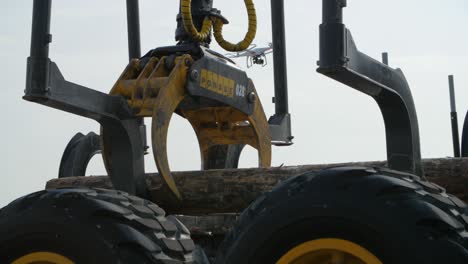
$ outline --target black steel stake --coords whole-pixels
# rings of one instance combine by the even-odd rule
[[[347,0],[323,0],[323,21],[320,27],[320,58],[318,72],[345,84],[372,97],[377,103],[382,113],[385,124],[388,166],[392,169],[408,172],[423,176],[421,161],[418,122],[414,103],[408,83],[401,69],[395,69],[370,57],[364,53],[358,50],[350,32],[343,23],[343,9],[346,5]]]
[[[129,59],[130,60],[134,58],[141,58],[141,49],[140,30],[139,7],[139,0],[126,0],[127,12],[127,21],[128,37]]]
[[[461,156],[464,157],[468,157],[468,111],[465,117],[463,129],[462,133],[461,152]]]
[[[271,116],[269,120],[272,143],[277,146],[287,146],[293,144],[292,139],[294,138],[291,133],[291,118],[288,107],[288,91],[287,68],[286,52],[285,29],[284,0],[271,0],[272,28],[272,38],[274,67],[274,83],[275,95],[274,99],[275,107],[275,115]]]
[[[126,0],[127,14],[127,21],[128,41],[129,57],[129,61],[133,59],[137,59],[141,57],[141,45],[140,28],[139,5],[139,0]],[[138,121],[140,125],[140,131],[145,151],[150,147],[147,146],[146,135],[146,127],[143,118],[139,118]]]
[[[382,63],[388,66],[389,64],[389,57],[387,52],[383,52],[385,53],[382,53]]]
[[[49,54],[49,44],[52,40],[52,37],[50,33],[51,2],[52,0],[35,0],[33,4],[33,18],[31,40],[30,56],[28,60],[27,76],[26,87],[26,92],[30,94],[42,95],[46,93],[48,88],[50,67]]]
[[[107,162],[106,166],[113,185],[117,189],[144,197],[147,193],[145,181],[144,160],[144,148],[145,144],[144,127],[140,119],[135,118],[132,111],[123,97],[110,95],[76,84],[65,79],[56,64],[49,57],[49,44],[51,40],[50,28],[51,14],[51,0],[34,0],[31,42],[31,53],[28,59],[25,94],[23,99],[96,120],[102,125],[102,136],[105,147]],[[135,34],[138,23],[137,1],[130,1],[130,32],[131,46],[130,50],[131,56],[139,57],[139,33]]]
[[[287,76],[285,32],[284,5],[284,0],[271,0],[272,24],[273,47],[274,69],[275,100],[275,111],[277,115],[288,114],[288,91]]]
[[[450,99],[451,115],[452,137],[454,153],[454,157],[458,157],[457,158],[461,157],[459,135],[458,120],[456,108],[455,92],[454,83],[454,76],[450,74],[449,79],[449,85]]]

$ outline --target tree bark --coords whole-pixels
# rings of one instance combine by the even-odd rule
[[[385,167],[386,162],[363,162],[356,163],[317,165],[307,165],[287,167],[260,168],[229,170],[194,171],[188,172],[174,172],[173,175],[179,189],[183,196],[183,200],[179,202],[165,186],[158,174],[147,174],[146,179],[149,193],[147,198],[156,203],[171,214],[197,215],[212,214],[239,213],[263,193],[268,191],[282,181],[308,171],[315,171],[330,167],[345,166]],[[446,188],[448,192],[457,196],[461,199],[468,202],[468,158],[463,159],[428,159],[423,161],[426,178]],[[108,176],[88,176],[57,179],[50,180],[45,188],[75,187],[80,186],[106,188],[113,188]]]

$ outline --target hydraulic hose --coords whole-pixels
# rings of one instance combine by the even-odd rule
[[[191,36],[195,41],[199,41],[200,42],[205,40],[209,37],[211,28],[212,26],[212,22],[208,16],[204,19],[202,27],[201,32],[198,31],[193,22],[192,14],[191,9],[191,0],[181,0],[181,10],[182,18],[185,29]]]
[[[216,17],[206,18],[204,20],[201,32],[198,31],[194,25],[191,12],[191,0],[181,0],[181,10],[183,23],[186,30],[192,37],[196,41],[203,41],[208,38],[212,26],[213,26],[214,36],[220,46],[227,51],[232,52],[237,52],[245,50],[250,46],[256,36],[257,26],[257,21],[256,12],[253,0],[244,0],[248,15],[248,19],[249,23],[248,30],[243,40],[235,44],[225,40],[222,32],[224,23],[221,19]]]
[[[227,51],[232,52],[237,52],[245,50],[251,45],[256,35],[257,27],[257,23],[256,12],[253,0],[244,0],[246,8],[247,8],[249,25],[248,27],[248,31],[245,36],[244,39],[236,44],[231,43],[225,40],[223,36],[222,31],[224,24],[220,19],[216,19],[214,23],[214,36],[216,40],[221,47]]]

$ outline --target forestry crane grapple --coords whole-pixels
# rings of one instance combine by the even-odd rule
[[[168,163],[166,145],[169,122],[174,112],[188,120],[196,133],[202,154],[202,170],[236,168],[240,153],[245,144],[258,149],[259,167],[269,167],[271,162],[271,145],[286,146],[292,143],[287,91],[284,8],[283,0],[271,0],[276,112],[268,121],[253,82],[232,60],[208,48],[213,38],[228,52],[239,52],[248,48],[255,37],[257,21],[253,0],[244,0],[249,22],[245,38],[236,44],[223,39],[223,26],[229,22],[213,5],[213,0],[181,0],[177,18],[176,45],[156,48],[141,56],[140,45],[138,0],[127,0],[128,37],[130,62],[107,94],[67,81],[49,56],[51,9],[52,0],[34,0],[31,46],[24,99],[96,120],[101,126],[100,135],[76,136],[67,147],[60,166],[60,176],[67,177],[76,172],[83,172],[92,154],[100,150],[114,190],[76,187],[43,190],[20,198],[0,210],[0,263],[26,264],[161,263],[233,263],[391,264],[468,263],[468,211],[464,202],[446,193],[442,187],[426,181],[421,164],[418,123],[410,89],[401,70],[392,68],[360,52],[343,21],[343,11],[347,0],[323,0],[323,21],[320,27],[320,55],[318,72],[371,96],[377,103],[383,115],[386,129],[388,168],[343,167],[305,173],[288,179],[264,194],[245,209],[222,243],[215,245],[215,254],[209,254],[206,246],[193,241],[189,230],[174,216],[166,216],[165,211],[149,200],[143,157],[147,150],[144,118],[152,118],[151,137],[152,149],[157,167],[165,186],[161,193],[169,194],[173,203],[184,203],[184,198],[172,176]]]

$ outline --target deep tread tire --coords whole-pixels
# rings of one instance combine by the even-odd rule
[[[59,169],[59,178],[78,176],[84,176],[89,162],[93,156],[101,151],[100,140],[100,136],[93,132],[89,132],[86,136],[81,133],[77,133],[69,142],[66,147],[62,156]]]
[[[77,133],[69,142],[66,147],[62,156],[59,168],[59,178],[79,176],[84,176],[89,162],[93,156],[102,151],[100,143],[100,136],[93,132],[89,132],[86,136],[81,133]],[[207,158],[203,165],[203,170],[224,169],[237,169],[241,153],[245,145],[217,145],[210,147]]]
[[[239,161],[241,153],[245,145],[236,144],[238,145],[219,145],[213,146],[209,148],[207,160],[203,163],[203,170],[224,169],[233,169],[238,168]]]
[[[99,189],[57,189],[37,192],[16,200],[0,211],[0,263],[8,263],[30,253],[43,251],[57,253],[70,259],[77,264],[100,264],[104,263],[139,264],[153,263],[176,264],[196,263],[193,256],[195,246],[187,229],[177,220],[171,217],[166,218],[164,210],[149,201],[118,191]]]
[[[265,194],[249,206],[243,213],[237,225],[233,228],[219,248],[216,263],[222,264],[241,263],[275,263],[287,252],[301,243],[322,238],[344,239],[355,243],[365,248],[376,256],[385,264],[440,264],[445,263],[458,264],[468,263],[468,212],[466,204],[457,198],[446,193],[443,188],[412,175],[383,169],[371,168],[336,168],[314,173],[307,173],[293,178],[280,184],[270,192]]]

